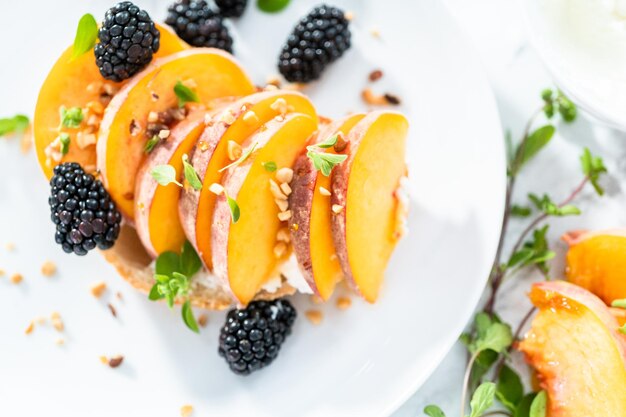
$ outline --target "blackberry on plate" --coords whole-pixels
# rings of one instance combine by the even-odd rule
[[[351,47],[351,34],[349,28],[349,21],[345,18],[343,10],[327,5],[321,5],[316,7],[297,24],[287,40],[279,57],[278,69],[287,81],[305,83],[319,78],[326,66],[341,57],[345,51]]]
[[[297,315],[296,311],[289,301],[284,298],[272,301],[257,301],[251,302],[246,309],[232,309],[227,315],[226,321],[220,332],[219,345],[219,355],[224,357],[233,373],[247,375],[268,365],[277,357],[281,346],[287,336],[291,333],[291,329]]]
[[[99,41],[94,48],[96,63],[102,76],[107,79],[117,82],[127,79],[137,73],[150,63],[154,54],[158,51],[160,44],[160,33],[146,11],[142,10],[129,1],[123,1],[114,6],[105,13],[104,20],[98,34]]]
[[[112,247],[119,235],[120,229],[121,215],[102,184],[91,175],[86,173],[78,163],[64,163],[55,167],[50,181],[51,193],[49,200],[52,221],[56,224],[55,240],[66,253],[74,253],[82,256],[95,247],[102,249],[108,249]]]
[[[215,0],[215,3],[219,10],[221,16],[226,17],[240,17],[244,13],[248,0]]]
[[[202,0],[181,0],[169,6],[168,13],[165,23],[172,27],[180,38],[193,46],[200,47],[212,47],[221,49],[232,53],[232,46],[233,42],[227,28],[224,24],[221,16],[210,8],[206,1]]]

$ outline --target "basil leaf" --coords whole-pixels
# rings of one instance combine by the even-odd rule
[[[96,42],[98,31],[98,25],[93,15],[89,14],[85,14],[81,18],[78,25],[73,46],[73,50],[71,60],[73,60],[91,50],[94,46]]]
[[[512,369],[505,364],[500,371],[500,372],[496,388],[496,397],[509,411],[514,412],[524,395],[524,389],[519,375]]]
[[[474,393],[470,402],[471,412],[469,417],[478,417],[480,416],[493,405],[496,389],[495,384],[491,382],[487,382],[480,385]]]
[[[196,320],[189,300],[187,300],[183,305],[181,310],[184,323],[186,324],[188,328],[196,333],[199,333],[199,328]]]
[[[155,265],[155,272],[160,275],[171,276],[173,272],[177,271],[180,265],[180,259],[179,255],[173,252],[168,251],[162,253],[157,257]]]
[[[257,7],[262,11],[268,13],[275,13],[280,11],[287,7],[291,0],[257,0]]]
[[[546,417],[547,399],[547,393],[544,391],[540,391],[537,395],[532,402],[530,408],[529,417]]]
[[[174,167],[170,165],[158,165],[153,168],[151,172],[151,176],[162,186],[166,186],[173,183],[182,188],[182,184],[176,180],[176,171]]]
[[[185,241],[182,248],[180,260],[182,273],[188,277],[191,277],[197,273],[201,268],[202,264],[200,259],[198,255],[193,247],[189,241]]]

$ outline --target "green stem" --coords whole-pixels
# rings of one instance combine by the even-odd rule
[[[467,365],[464,377],[463,384],[461,399],[461,412],[460,417],[464,417],[465,413],[468,390],[469,381],[473,367],[473,365],[481,351],[477,351],[472,354],[469,360]]]

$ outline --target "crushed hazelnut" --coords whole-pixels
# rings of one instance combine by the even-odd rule
[[[11,242],[6,242],[4,246],[7,251],[11,251],[15,250],[15,244]]]
[[[306,85],[307,84],[301,83],[288,83],[290,84],[286,84],[283,88],[284,90],[297,91],[302,91],[305,89]]]
[[[388,102],[384,95],[380,95],[373,92],[370,88],[367,88],[362,91],[362,98],[367,104],[374,105],[386,105],[389,103]]]
[[[289,207],[288,202],[287,200],[278,199],[274,199],[275,202],[281,212],[285,212],[288,208]]]
[[[233,114],[230,110],[228,110],[221,114],[220,121],[226,124],[226,125],[230,125],[234,123],[236,120],[235,116]]]
[[[204,117],[204,124],[208,126],[211,126],[213,123],[213,118],[212,114],[208,113],[206,113]]]
[[[352,303],[350,298],[346,297],[340,297],[337,299],[336,306],[341,310],[345,310],[349,308],[350,308],[351,304]]]
[[[283,242],[278,242],[274,247],[274,254],[276,258],[280,258],[286,253],[287,249],[287,247],[285,243]]]
[[[278,212],[278,217],[280,221],[287,221],[292,217],[292,213],[290,210],[286,210],[279,213]]]
[[[159,119],[159,117],[158,112],[152,111],[148,113],[148,116],[147,121],[153,123],[158,121]]]
[[[33,321],[31,321],[25,330],[25,334],[31,334],[33,331],[35,326],[35,322]]]
[[[107,287],[106,283],[104,281],[100,281],[93,284],[90,289],[91,290],[91,294],[96,298],[100,298],[103,294],[106,291]]]
[[[61,346],[65,344],[65,340],[62,338],[57,338],[55,342],[56,345]]]
[[[273,91],[278,90],[278,88],[277,86],[272,84],[269,84],[265,86],[261,91]]]
[[[313,304],[320,305],[324,303],[324,301],[320,296],[316,295],[311,295],[310,298],[310,300]]]
[[[345,150],[349,143],[342,132],[339,132],[337,136],[337,140],[334,146],[333,147],[334,151],[338,153],[342,152]]]
[[[283,227],[278,230],[277,235],[276,237],[277,241],[282,242],[289,243],[291,239],[290,234],[288,228],[284,227]]]
[[[86,90],[89,94],[93,94],[100,93],[100,92],[102,88],[102,83],[98,81],[96,81],[87,85]]]
[[[164,129],[160,131],[158,135],[160,139],[167,139],[170,135],[170,130],[168,129]]]
[[[79,131],[76,136],[76,141],[77,145],[80,149],[84,149],[88,147],[88,146],[95,145],[97,141],[97,139],[96,134],[83,131]]]
[[[104,112],[104,106],[98,101],[91,101],[87,103],[86,108],[91,112],[97,115],[101,116]]]
[[[380,31],[376,28],[372,28],[370,31],[370,33],[373,37],[378,38],[382,37],[381,36]]]
[[[348,10],[344,14],[344,18],[349,21],[352,21],[354,18],[354,14],[353,12]]]
[[[103,355],[99,356],[99,359],[102,364],[108,364],[109,361],[107,357]]]
[[[342,212],[344,207],[342,205],[334,204],[333,203],[332,208],[333,213],[338,214]]]
[[[57,269],[55,263],[51,261],[45,261],[41,267],[41,274],[44,276],[49,277],[55,274]]]
[[[290,186],[286,183],[282,183],[281,185],[280,183],[280,188],[285,195],[289,196],[292,192],[292,190]]]
[[[53,326],[57,331],[62,332],[64,329],[64,324],[59,313],[54,311],[51,315],[50,319]]]
[[[295,232],[297,232],[299,229],[299,225],[297,223],[293,223],[291,226],[291,229]]]
[[[132,119],[130,124],[129,127],[129,133],[133,136],[134,136],[138,135],[141,131],[141,125],[134,119]]]
[[[374,70],[369,74],[369,81],[374,82],[382,78],[383,74],[382,70],[378,69]]]
[[[270,186],[270,190],[275,199],[282,200],[287,200],[288,198],[283,192],[278,184],[272,179],[269,180]]]
[[[292,182],[294,171],[290,168],[285,167],[280,169],[276,172],[276,178],[279,182],[284,183],[288,183]]]
[[[191,89],[195,89],[198,87],[197,82],[192,78],[190,78],[183,81],[182,82],[185,86]]]
[[[192,405],[183,405],[185,406],[181,407],[180,413],[181,417],[191,417],[191,416],[194,410]]]
[[[0,277],[4,276],[6,272],[4,271],[6,270],[0,269]]]
[[[108,361],[108,365],[112,368],[116,368],[120,366],[122,363],[124,359],[124,357],[120,355],[118,355],[118,356],[110,358]]]
[[[337,261],[338,259],[338,257],[336,253],[332,253],[334,254],[331,254],[329,259],[330,259],[331,262]]]
[[[208,323],[208,315],[206,314],[202,314],[198,317],[197,321],[199,325],[199,326],[205,328]]]
[[[266,84],[269,85],[273,85],[279,88],[281,84],[280,78],[276,75],[271,75],[273,76],[269,76],[266,80]]]
[[[320,194],[324,196],[331,196],[331,192],[329,190],[322,186],[320,186],[319,189]]]
[[[18,273],[14,273],[10,278],[11,283],[16,284],[18,284],[22,282],[23,280],[23,275]]]
[[[313,325],[317,325],[321,324],[323,317],[323,313],[319,310],[309,310],[305,312],[306,319],[307,318]]]
[[[102,87],[102,89],[106,95],[111,96],[113,96],[119,89],[119,87],[117,87],[110,83],[104,83]]]
[[[220,184],[216,183],[210,184],[209,191],[217,195],[221,195],[224,191],[224,187]]]
[[[202,140],[198,142],[198,149],[200,149],[200,151],[205,152],[209,149],[209,145],[206,141]]]
[[[287,112],[287,103],[285,99],[283,98],[277,98],[270,106],[270,108],[275,111],[283,115]]]
[[[231,140],[229,140],[227,146],[228,156],[231,161],[234,161],[240,158],[242,154],[243,153],[242,148],[239,144]]]
[[[284,122],[285,118],[283,115],[279,115],[274,118],[275,121],[280,123]]]
[[[247,111],[243,116],[243,121],[247,124],[252,124],[260,122],[258,117],[254,111]]]

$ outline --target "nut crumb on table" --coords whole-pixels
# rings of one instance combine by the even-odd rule
[[[310,322],[315,325],[319,325],[322,322],[323,318],[323,314],[320,310],[316,310],[312,309],[313,310],[306,310],[305,315]]]
[[[11,276],[10,281],[14,284],[20,284],[23,280],[24,279],[22,274],[16,273]]]
[[[181,417],[189,417],[193,414],[194,408],[193,410],[193,406],[189,405],[185,405],[181,407],[180,412]]]
[[[106,291],[107,287],[106,283],[104,281],[100,281],[93,284],[90,289],[92,294],[95,298],[100,298],[103,294]]]
[[[57,269],[56,264],[49,260],[43,263],[41,267],[41,274],[46,277],[50,277],[54,275],[56,273]]]

